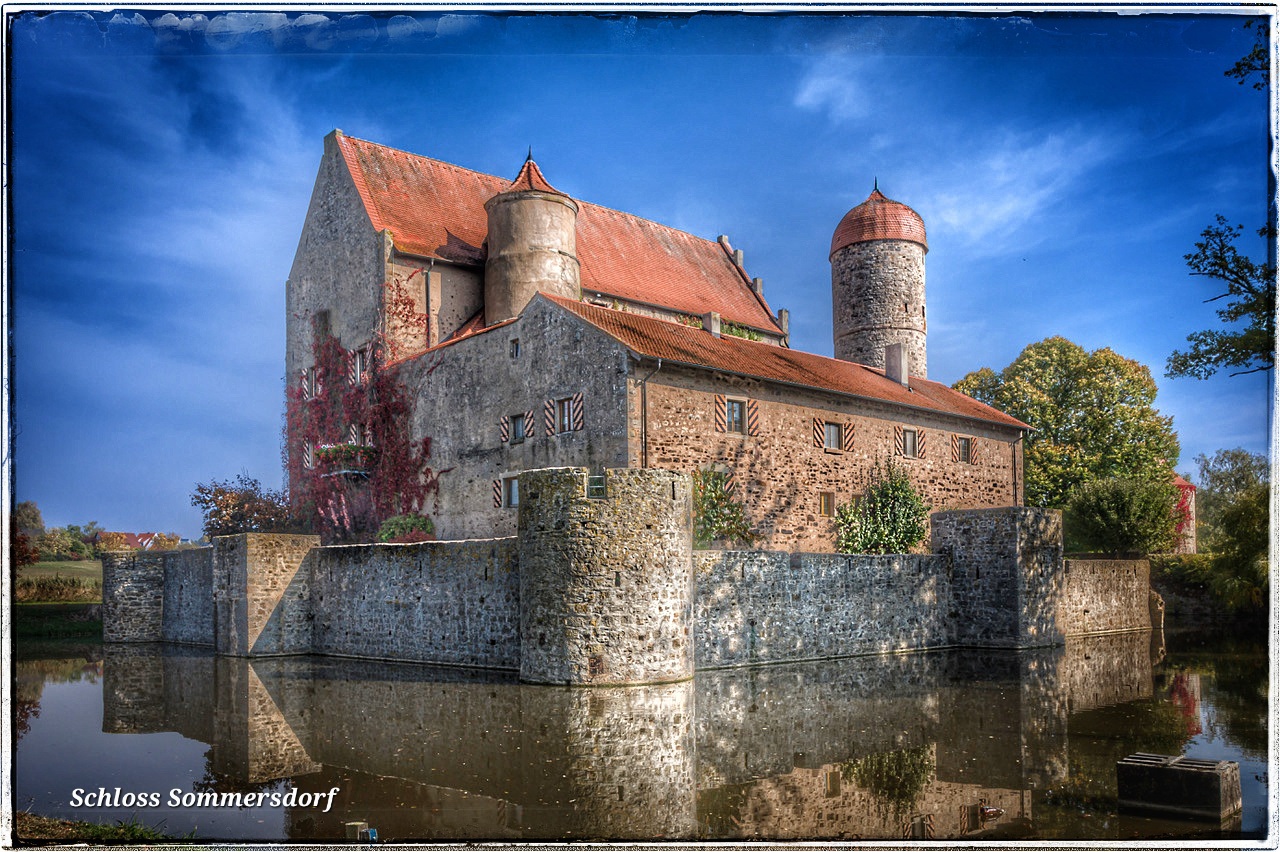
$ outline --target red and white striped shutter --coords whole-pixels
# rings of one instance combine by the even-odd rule
[[[813,445],[817,448],[822,448],[825,444],[825,426],[824,421],[819,418],[813,418]]]
[[[531,409],[525,412],[524,422],[525,440],[530,439],[536,435],[536,431],[534,417],[534,411]]]
[[[347,381],[349,385],[355,385],[357,382],[356,369],[356,361],[355,352],[350,350],[344,350],[344,357]]]
[[[544,402],[543,410],[544,416],[544,425],[545,435],[549,437],[555,434],[555,400],[549,399]]]
[[[917,457],[923,459],[926,455],[926,434],[924,430],[917,430]]]
[[[727,494],[732,495],[736,492],[737,480],[735,470],[731,469],[725,472],[725,478],[724,487]]]
[[[960,436],[954,433],[951,436],[951,446],[953,462],[960,462]],[[972,451],[972,442],[971,444],[971,453]]]
[[[313,444],[309,441],[304,441],[302,449],[302,458],[303,468],[311,470],[314,466]]]
[[[976,437],[970,439],[970,464],[977,464],[980,457],[979,446],[980,448],[980,441]]]
[[[583,395],[580,391],[572,397],[572,425],[573,431],[581,431],[584,427],[585,419],[583,401]]]
[[[752,399],[747,400],[747,434],[750,436],[758,436],[760,431],[759,426],[759,413],[757,400]]]
[[[309,377],[309,371],[306,369],[301,369],[299,377],[299,385],[304,399],[309,399],[311,395]]]
[[[904,430],[901,425],[895,424],[894,429],[895,452],[899,456],[905,456],[905,445]]]
[[[722,433],[727,431],[726,396],[717,393],[714,397],[714,427],[716,432]]]
[[[502,505],[502,483],[500,479],[496,479],[492,481],[493,504],[495,508],[500,508]]]
[[[843,427],[843,450],[846,452],[853,452],[855,445],[854,427],[852,422],[846,422]]]
[[[353,423],[348,426],[348,443],[355,444],[360,444],[361,434],[361,425]]]
[[[509,441],[510,425],[509,419],[507,416],[503,416],[500,420],[499,426],[500,428],[500,442],[505,443]]]

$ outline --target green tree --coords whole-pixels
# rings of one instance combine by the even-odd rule
[[[1029,346],[999,374],[987,367],[971,373],[955,384],[954,388],[1026,422],[1033,429],[1024,442],[1025,503],[1032,506],[1064,508],[1072,494],[1083,482],[1109,477],[1165,482],[1181,451],[1170,417],[1162,416],[1153,405],[1158,390],[1148,368],[1105,347],[1091,353],[1063,337],[1053,337]]]
[[[22,501],[15,505],[12,516],[13,523],[16,529],[32,537],[37,536],[45,531],[44,524],[40,510],[34,501]]]
[[[1175,509],[1178,494],[1170,474],[1163,481],[1105,478],[1084,483],[1074,492],[1064,513],[1065,533],[1069,548],[1104,552],[1112,555],[1157,553],[1169,550],[1175,541],[1178,518]]]
[[[1214,554],[1210,588],[1214,595],[1233,611],[1254,614],[1265,614],[1269,593],[1269,485],[1261,484],[1247,489],[1236,497],[1220,514],[1221,532],[1213,542]]]
[[[233,480],[212,480],[209,484],[198,483],[191,496],[191,504],[203,512],[203,533],[209,538],[251,532],[297,532],[300,526],[292,517],[286,497],[280,492],[264,488],[258,480],[242,473]]]
[[[878,466],[873,470],[867,491],[860,499],[841,505],[836,511],[837,551],[844,553],[862,553],[877,554],[908,553],[925,538],[928,532],[929,507],[912,484],[905,470],[889,462],[883,471]]]
[[[1254,32],[1255,42],[1249,53],[1236,62],[1232,68],[1224,72],[1225,76],[1236,78],[1240,86],[1252,80],[1252,87],[1256,90],[1262,91],[1266,89],[1269,76],[1269,33],[1267,19],[1251,19],[1244,22],[1243,27]]]
[[[1194,252],[1184,256],[1193,275],[1211,278],[1221,292],[1205,301],[1209,303],[1226,300],[1216,314],[1227,328],[1193,332],[1187,339],[1191,346],[1187,351],[1176,351],[1167,359],[1166,376],[1206,379],[1220,370],[1229,369],[1233,376],[1273,369],[1275,341],[1276,268],[1273,263],[1257,263],[1239,252],[1235,244],[1244,229],[1241,225],[1232,226],[1219,214],[1215,223],[1204,230]],[[1265,237],[1272,231],[1265,227],[1259,233]]]
[[[1201,454],[1195,458],[1198,467],[1196,499],[1197,534],[1201,550],[1215,551],[1224,533],[1222,519],[1223,512],[1239,499],[1253,489],[1269,484],[1269,463],[1266,456],[1249,452],[1241,447],[1216,451],[1211,457]]]
[[[709,469],[696,471],[693,475],[694,522],[694,546],[700,548],[706,548],[714,542],[721,541],[749,546],[758,540],[746,519],[744,505],[735,497],[728,477],[725,473]]]

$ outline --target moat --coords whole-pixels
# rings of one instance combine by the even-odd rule
[[[526,840],[579,838],[1004,839],[1254,838],[1267,833],[1267,659],[1265,638],[1205,641],[1195,636],[1144,632],[1069,640],[1067,647],[1029,651],[951,651],[700,672],[690,681],[659,686],[580,689],[519,684],[514,675],[318,657],[245,660],[172,645],[97,645],[37,653],[16,649],[16,807],[39,815],[96,821],[137,820],[201,840],[326,840],[343,838],[346,822],[367,822],[383,841],[454,839]],[[1149,819],[1116,812],[1115,760],[1138,751],[1238,760],[1244,798],[1244,813],[1224,825]],[[265,793],[260,807],[168,807],[170,793]],[[75,790],[160,794],[161,806],[72,807]],[[291,794],[321,799],[318,805],[271,806],[270,797]]]

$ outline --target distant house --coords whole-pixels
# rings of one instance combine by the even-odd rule
[[[153,532],[135,533],[111,531],[100,531],[92,536],[87,543],[96,547],[101,544],[104,536],[117,536],[121,537],[120,543],[127,549],[144,550],[150,550],[159,534]]]
[[[330,501],[312,498],[319,515],[339,524],[376,483],[358,458],[389,451],[371,423],[337,422],[380,350],[411,406],[404,417],[439,477],[432,507],[438,538],[451,539],[511,535],[516,529],[519,472],[557,466],[715,469],[728,477],[766,547],[821,550],[833,547],[835,508],[864,492],[874,469],[890,460],[902,467],[935,510],[1021,506],[1024,423],[926,377],[924,258],[928,250],[924,223],[915,211],[875,190],[841,219],[831,238],[834,358],[791,349],[789,312],[773,310],[727,237],[707,240],[636,216],[571,198],[550,185],[530,158],[512,182],[332,132],[328,138],[287,287],[287,372],[290,397],[328,417],[325,428],[290,422],[287,451],[291,494],[306,497],[337,476],[354,483]],[[322,376],[319,353],[329,340],[345,350],[345,367]],[[344,399],[326,404],[321,390],[343,387]]]

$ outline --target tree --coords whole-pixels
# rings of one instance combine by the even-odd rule
[[[1269,519],[1269,485],[1257,485],[1245,490],[1220,513],[1221,531],[1214,543],[1213,575],[1210,580],[1211,591],[1233,611],[1265,614],[1268,599],[1269,575],[1268,551],[1270,526]]]
[[[292,532],[299,527],[291,515],[287,500],[281,492],[263,488],[258,480],[242,473],[233,481],[212,480],[209,484],[197,483],[190,502],[204,514],[203,531],[207,538],[251,532]]]
[[[159,551],[170,550],[177,548],[181,541],[180,535],[176,533],[156,533],[152,540],[151,549]]]
[[[918,493],[904,470],[890,462],[883,471],[877,466],[873,471],[867,491],[861,498],[838,507],[836,515],[837,540],[836,547],[839,552],[880,554],[907,553],[922,541],[928,532],[929,507]]]
[[[1232,376],[1270,370],[1274,367],[1276,290],[1276,266],[1271,263],[1257,263],[1239,252],[1235,243],[1243,231],[1242,225],[1230,226],[1224,216],[1218,215],[1215,223],[1204,230],[1194,252],[1184,255],[1192,274],[1213,279],[1222,291],[1205,302],[1226,301],[1216,314],[1228,328],[1193,332],[1187,339],[1191,346],[1187,351],[1175,351],[1167,360],[1166,375],[1172,378],[1185,377],[1205,379],[1223,369],[1230,369]],[[1258,233],[1267,237],[1271,229],[1265,228]]]
[[[40,510],[34,501],[23,501],[16,504],[13,511],[12,519],[15,527],[18,531],[23,532],[32,537],[37,536],[45,531],[44,524]]]
[[[1084,483],[1073,493],[1064,515],[1066,537],[1071,548],[1101,551],[1116,556],[1131,553],[1147,554],[1168,551],[1175,541],[1178,518],[1176,511],[1177,491],[1170,475],[1164,481],[1105,478]]]
[[[1085,482],[1108,477],[1166,482],[1181,452],[1171,417],[1162,416],[1153,406],[1157,388],[1148,368],[1105,347],[1091,353],[1063,337],[1053,337],[1029,346],[999,374],[987,367],[971,373],[955,384],[954,388],[1026,422],[1033,430],[1024,441],[1025,502],[1029,505],[1064,509],[1072,493]]]
[[[1222,514],[1234,503],[1253,489],[1267,486],[1269,482],[1269,463],[1266,456],[1249,452],[1242,448],[1218,450],[1211,458],[1202,454],[1195,458],[1198,467],[1196,500],[1197,536],[1203,550],[1215,551],[1223,535]]]
[[[1243,85],[1252,78],[1252,87],[1256,90],[1265,91],[1269,77],[1269,58],[1268,27],[1266,19],[1252,19],[1244,22],[1243,28],[1253,30],[1255,37],[1255,42],[1249,53],[1236,62],[1232,68],[1224,72],[1225,76],[1236,78],[1239,84]]]
[[[734,495],[734,489],[727,475],[723,472],[707,469],[697,471],[693,474],[694,546],[700,548],[707,548],[712,542],[721,541],[749,546],[757,539],[746,519],[744,506]]]
[[[129,544],[124,533],[116,532],[104,532],[99,535],[97,545],[97,549],[99,553],[106,552],[130,550],[137,549]]]

